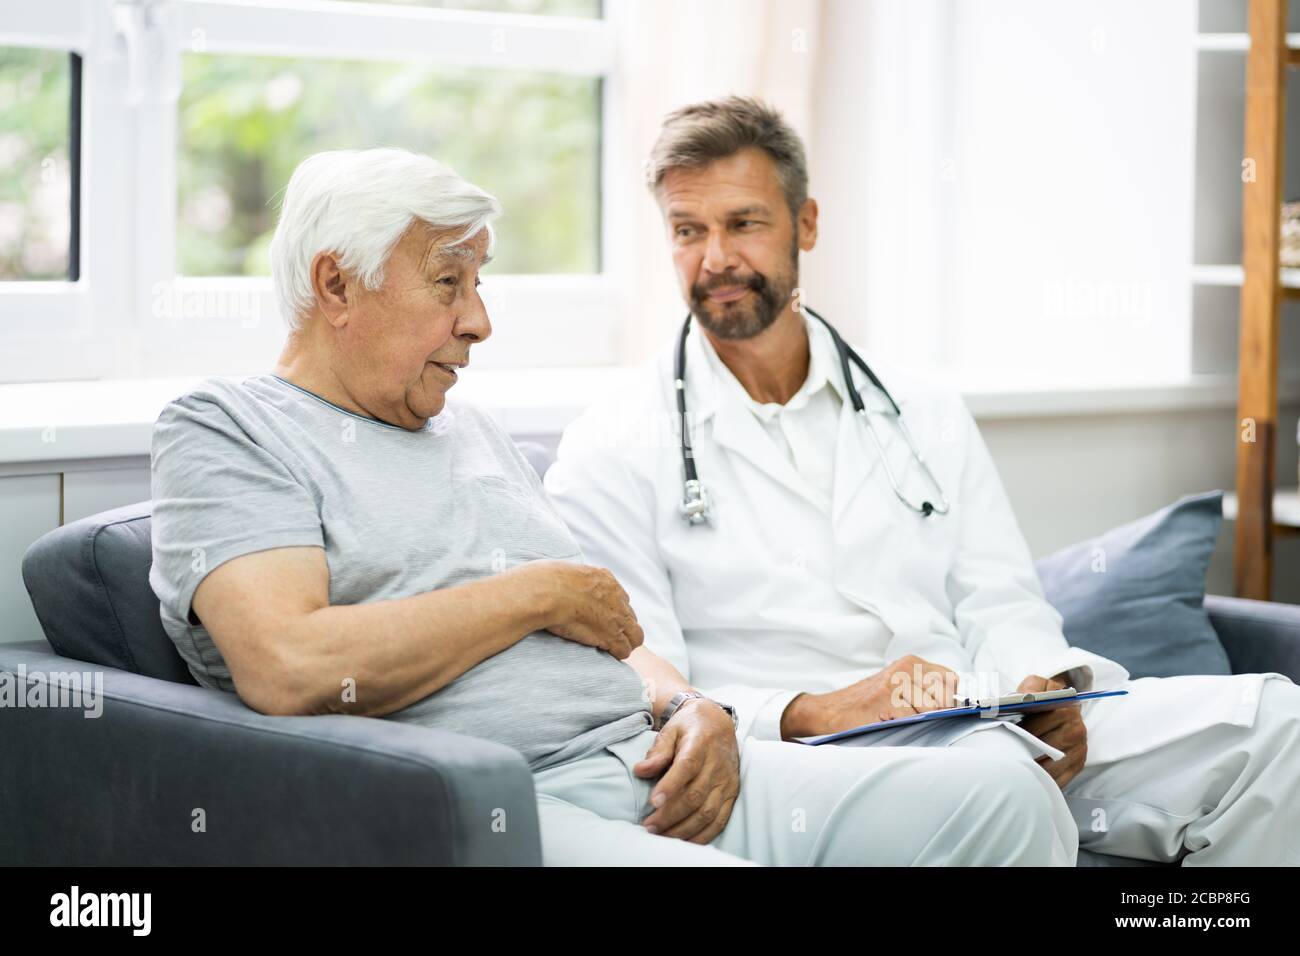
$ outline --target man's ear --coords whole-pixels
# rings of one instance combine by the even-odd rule
[[[313,258],[310,275],[316,306],[332,325],[339,325],[346,320],[349,307],[350,279],[340,267],[334,252],[320,252]]]
[[[804,202],[797,217],[798,243],[800,250],[807,252],[812,250],[816,243],[818,232],[818,206],[815,199],[807,198]]]

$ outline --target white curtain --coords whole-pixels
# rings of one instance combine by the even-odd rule
[[[1039,386],[1178,379],[1189,369],[1193,170],[1196,153],[1196,6],[1179,0],[1095,0],[1083,8],[1037,0],[824,0],[815,88],[816,108],[809,146],[811,191],[821,208],[818,248],[801,263],[805,297],[869,356],[958,378],[968,386],[996,388],[1033,381]],[[1241,186],[1222,183],[1221,196]]]
[[[665,347],[685,313],[657,205],[644,185],[644,165],[665,114],[684,104],[734,93],[759,96],[777,107],[807,143],[814,124],[814,79],[823,0],[614,0],[608,7],[619,38],[618,67],[608,86],[613,116],[604,194],[609,225],[607,270],[620,292],[619,352],[622,362],[637,362]]]

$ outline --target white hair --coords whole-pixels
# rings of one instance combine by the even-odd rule
[[[385,266],[395,244],[417,218],[438,231],[464,226],[464,233],[447,245],[456,246],[487,228],[489,256],[496,238],[490,222],[502,212],[498,199],[457,175],[451,168],[429,157],[393,147],[376,149],[327,151],[311,155],[297,166],[284,193],[278,224],[270,248],[273,283],[284,319],[291,329],[297,329],[315,302],[310,266],[317,253],[330,252],[338,255],[340,267],[355,275],[367,290],[378,290],[383,283]]]

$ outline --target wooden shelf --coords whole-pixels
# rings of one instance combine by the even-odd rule
[[[1274,525],[1300,529],[1300,489],[1293,487],[1276,489],[1273,500]],[[1223,499],[1223,515],[1226,520],[1235,520],[1237,511],[1237,495],[1233,492],[1226,492]]]
[[[1300,489],[1293,487],[1276,489],[1273,498],[1273,523],[1274,531],[1280,534],[1300,534]],[[1236,521],[1238,504],[1236,493],[1226,492],[1223,499],[1223,516],[1225,520]]]
[[[1203,52],[1248,52],[1250,48],[1250,37],[1248,33],[1197,33],[1196,38],[1196,50]],[[1286,47],[1293,49],[1300,49],[1300,33],[1287,33],[1285,37]]]
[[[1244,277],[1244,269],[1241,265],[1225,264],[1219,265],[1208,264],[1204,265],[1193,265],[1191,272],[1193,285],[1216,286],[1241,287]],[[1300,268],[1283,268],[1278,270],[1280,283],[1283,289],[1300,291]]]

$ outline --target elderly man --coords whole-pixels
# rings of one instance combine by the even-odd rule
[[[588,559],[610,568],[627,589],[648,640],[632,657],[656,651],[664,683],[692,679],[744,714],[743,733],[770,740],[824,734],[939,706],[933,695],[896,695],[896,678],[943,688],[951,677],[1005,693],[1064,687],[1127,692],[1027,717],[1022,729],[1058,751],[1036,757],[1063,793],[1085,847],[1118,856],[1197,865],[1300,863],[1300,688],[1277,673],[1133,679],[1115,662],[1066,644],[1059,615],[1044,599],[1025,543],[979,430],[957,393],[886,371],[878,382],[849,363],[830,327],[803,313],[798,258],[817,244],[818,203],[809,197],[803,146],[777,112],[754,100],[736,97],[685,107],[668,117],[648,165],[650,186],[661,207],[692,335],[674,342],[615,403],[601,403],[567,430],[546,485]],[[653,422],[673,421],[684,400],[690,412],[690,456],[675,442],[644,442]],[[713,495],[711,510],[692,504],[688,464]]]
[[[485,413],[445,398],[491,326],[478,290],[480,269],[490,258],[495,199],[428,157],[388,149],[318,154],[301,163],[288,186],[272,248],[274,287],[293,328],[274,370],[236,382],[213,378],[166,406],[154,427],[152,583],[167,631],[200,684],[236,693],[250,707],[268,714],[355,713],[473,734],[517,748],[534,771],[545,863],[734,864],[1070,864],[1076,849],[1034,773],[1019,762],[964,753],[942,767],[923,749],[827,753],[776,741],[738,746],[731,716],[711,701],[645,695],[642,676],[625,662],[643,639],[625,593],[607,571],[587,565],[526,460]],[[697,799],[714,779],[724,780],[722,806]],[[720,726],[730,745],[715,746]]]

